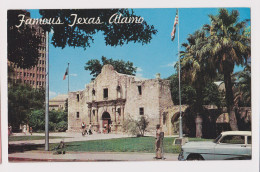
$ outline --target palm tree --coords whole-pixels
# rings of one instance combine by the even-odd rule
[[[204,29],[207,31],[208,37],[208,42],[202,49],[202,53],[207,53],[212,57],[209,57],[210,66],[214,68],[218,72],[224,75],[224,80],[226,92],[225,97],[230,120],[230,126],[232,130],[238,130],[236,117],[234,110],[234,97],[232,89],[233,84],[231,81],[231,76],[233,72],[235,65],[241,65],[243,66],[247,64],[247,60],[250,56],[251,52],[250,38],[246,31],[246,27],[248,20],[238,22],[239,18],[239,13],[237,10],[233,10],[229,13],[227,9],[220,9],[218,14],[216,16],[212,15],[208,15],[211,21],[211,25],[204,25]]]
[[[236,91],[234,95],[234,104],[237,106],[251,106],[251,66],[249,63],[244,69],[243,71],[238,72],[234,74],[237,78],[238,82],[235,87]]]
[[[207,42],[207,38],[205,32],[203,31],[197,31],[193,34],[189,35],[187,39],[188,43],[183,43],[182,46],[185,50],[180,52],[181,56],[181,65],[182,79],[189,82],[195,89],[196,91],[196,99],[194,104],[192,105],[196,114],[196,123],[200,121],[202,121],[202,114],[203,108],[202,104],[203,100],[203,90],[205,86],[211,78],[215,76],[216,72],[208,64],[208,59],[206,54],[201,53],[201,50]],[[202,135],[202,128],[201,124],[197,124],[196,127],[196,137],[201,137]]]

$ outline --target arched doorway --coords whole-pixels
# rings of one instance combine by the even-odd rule
[[[109,113],[108,112],[104,112],[102,115],[102,121],[103,133],[110,133],[111,131],[111,126],[110,128],[111,122],[111,118]]]
[[[171,121],[173,129],[173,134],[179,134],[179,120],[178,120],[180,116],[180,112],[177,112],[172,116]]]

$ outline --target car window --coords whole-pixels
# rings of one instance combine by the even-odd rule
[[[228,136],[224,136],[223,140],[222,138],[220,142],[220,143],[235,144],[245,144],[245,137],[244,136],[230,135]]]
[[[217,143],[222,136],[221,133],[214,141],[214,143]]]
[[[251,136],[248,136],[247,138],[247,142],[248,144],[252,144],[251,140]]]

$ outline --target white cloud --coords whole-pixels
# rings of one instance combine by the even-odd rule
[[[166,65],[162,65],[161,67],[174,67],[176,63],[176,61],[173,61],[173,62]]]
[[[79,75],[75,74],[70,74],[70,76],[78,77],[77,76]]]
[[[138,66],[136,71],[138,72],[142,72],[143,71],[142,68],[139,67]]]
[[[58,94],[56,92],[50,91],[49,92],[49,97],[52,98],[56,96]]]

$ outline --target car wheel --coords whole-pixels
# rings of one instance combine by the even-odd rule
[[[191,161],[194,160],[192,161],[197,160],[204,160],[204,159],[201,155],[197,154],[190,154],[187,159],[187,160]]]

